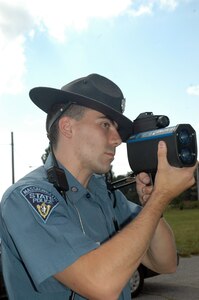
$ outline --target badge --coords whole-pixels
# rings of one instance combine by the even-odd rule
[[[46,224],[47,220],[55,207],[59,204],[59,202],[56,197],[46,190],[39,187],[33,186],[29,186],[27,187],[22,189],[21,192],[22,195],[34,210],[42,219]]]
[[[123,113],[125,109],[126,104],[126,100],[124,97],[121,101],[121,112]]]

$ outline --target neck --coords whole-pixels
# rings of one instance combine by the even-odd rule
[[[54,154],[57,160],[80,182],[80,184],[86,188],[87,188],[89,181],[92,175],[87,169],[80,166],[79,162],[74,157],[74,155],[66,153],[64,155],[58,151],[54,151]]]

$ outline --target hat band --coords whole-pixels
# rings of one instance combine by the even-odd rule
[[[55,114],[52,118],[48,125],[47,132],[48,134],[52,126],[64,113],[72,104],[75,104],[75,102],[69,102],[65,105],[62,105],[64,106],[55,113]]]

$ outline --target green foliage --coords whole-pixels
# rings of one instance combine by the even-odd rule
[[[175,237],[178,251],[180,256],[187,256],[199,254],[199,209],[191,209],[181,210],[172,208],[168,208],[164,214],[164,216],[167,221],[170,225],[173,230]]]

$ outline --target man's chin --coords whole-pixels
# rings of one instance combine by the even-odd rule
[[[95,173],[100,175],[108,173],[111,169],[112,166],[110,164],[107,168],[103,168],[100,170],[99,170],[96,172]]]

